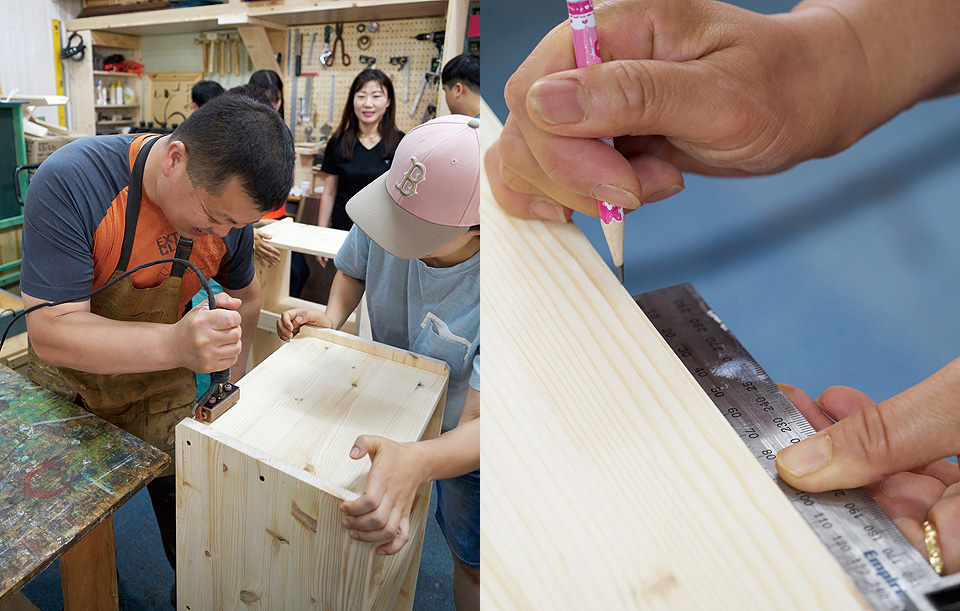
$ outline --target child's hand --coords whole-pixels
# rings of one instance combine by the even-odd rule
[[[332,327],[331,321],[323,312],[318,310],[296,309],[290,309],[283,313],[277,323],[277,332],[279,337],[285,341],[290,339],[295,336],[303,325],[308,325],[326,328]]]
[[[378,555],[391,555],[400,551],[410,538],[410,515],[418,486],[427,481],[417,457],[416,443],[400,443],[378,436],[359,436],[350,452],[350,457],[357,460],[369,455],[371,460],[371,467],[362,496],[356,500],[343,503],[340,508],[344,515],[342,525],[350,531],[351,538],[361,541],[383,543],[376,550]]]

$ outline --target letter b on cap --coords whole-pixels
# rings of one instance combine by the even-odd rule
[[[403,196],[408,197],[417,193],[417,185],[425,179],[426,170],[425,166],[416,159],[416,157],[410,157],[411,164],[401,180],[395,186]]]

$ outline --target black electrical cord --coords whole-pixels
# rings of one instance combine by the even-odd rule
[[[108,288],[120,280],[144,268],[163,263],[171,263],[190,268],[197,276],[207,294],[210,311],[216,309],[215,299],[207,279],[199,269],[187,260],[179,258],[163,258],[140,265],[122,274],[101,287],[83,296],[52,302],[47,302],[35,305],[14,316],[8,324],[0,338],[0,351],[7,336],[14,323],[21,317],[42,307],[51,307],[72,302],[83,301]]]

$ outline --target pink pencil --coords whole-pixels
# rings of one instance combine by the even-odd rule
[[[601,63],[599,44],[595,23],[594,11],[590,0],[567,0],[567,8],[571,26],[577,66],[583,68]],[[599,214],[603,231],[621,284],[624,280],[624,218],[623,209],[619,206],[612,205],[602,200],[598,200]],[[612,147],[613,143],[612,138],[599,138],[603,142]]]

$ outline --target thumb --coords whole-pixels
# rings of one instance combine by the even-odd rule
[[[723,108],[723,101],[701,95],[705,79],[712,78],[700,69],[691,68],[688,63],[651,60],[617,60],[589,67],[555,73],[535,81],[527,96],[527,110],[534,121],[544,130],[561,135],[586,138],[613,137],[631,135],[663,135],[691,141],[703,141],[705,135],[714,133],[717,128],[718,106]]]
[[[215,295],[215,302],[217,307],[222,309],[235,310],[242,304],[241,300],[233,297],[224,292],[222,292]]]
[[[349,454],[352,459],[356,460],[360,459],[369,454],[372,460],[376,455],[379,448],[379,444],[376,436],[363,435],[357,438]]]
[[[880,404],[870,405],[841,419],[836,423],[807,439],[780,451],[776,463],[781,477],[791,486],[811,492],[858,487],[877,482],[887,476],[923,466],[957,452],[959,443],[954,433],[960,425],[960,413],[933,381],[934,377]],[[829,395],[825,393],[819,401],[827,413],[843,413],[843,406],[831,406],[830,402],[850,400],[849,393]]]

